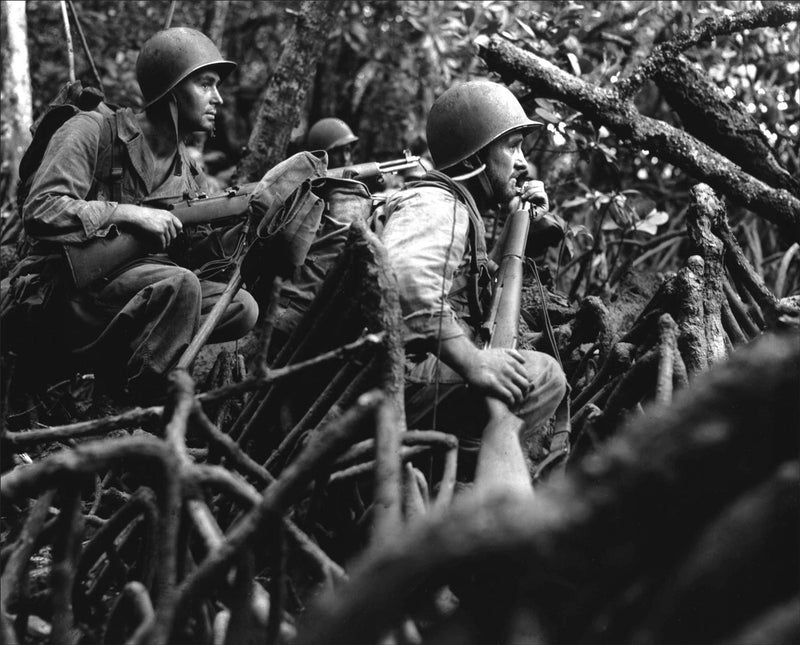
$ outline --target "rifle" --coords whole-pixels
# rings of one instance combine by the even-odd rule
[[[382,180],[383,176],[387,174],[393,174],[414,168],[421,167],[421,158],[411,154],[409,150],[403,150],[404,157],[386,162],[369,162],[332,169],[327,172],[327,176],[334,177],[355,179],[363,181],[375,178]]]
[[[144,236],[128,231],[121,231],[113,237],[95,238],[80,244],[64,244],[65,257],[75,285],[79,288],[86,288],[95,281],[112,273],[134,259],[154,251]],[[145,201],[140,205],[171,211],[185,226],[212,223],[247,216],[250,197],[259,182],[253,182],[227,188],[219,194],[209,195],[202,193],[192,197],[185,195]],[[385,162],[371,162],[326,170],[326,177],[346,177],[364,180],[416,167],[420,162],[420,157],[411,155],[406,149],[403,158]]]
[[[518,340],[518,325],[521,301],[524,255],[531,215],[528,210],[521,208],[509,216],[505,225],[508,229],[499,268],[495,275],[495,285],[489,310],[482,325],[482,332],[487,339],[484,348],[516,348]],[[531,480],[519,440],[519,432],[523,425],[522,420],[512,413],[506,404],[498,399],[488,397],[489,420],[483,431],[481,447],[478,457],[475,478],[475,491],[484,491],[501,487],[529,495],[532,491]]]

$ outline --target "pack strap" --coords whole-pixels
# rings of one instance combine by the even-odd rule
[[[111,164],[110,177],[111,195],[112,201],[120,203],[122,200],[122,187],[124,176],[124,167],[123,162],[125,153],[121,142],[118,135],[119,131],[118,116],[119,112],[115,111],[112,118],[110,119],[112,130],[111,153]]]
[[[471,319],[478,322],[482,320],[486,304],[481,295],[491,283],[491,278],[488,268],[488,256],[486,248],[486,241],[480,233],[481,228],[479,222],[481,217],[473,197],[467,189],[447,175],[435,170],[431,170],[418,180],[407,184],[408,188],[423,187],[432,187],[443,188],[449,191],[466,206],[469,217],[469,229],[468,238],[472,253],[470,253],[470,268],[467,283],[467,300]]]

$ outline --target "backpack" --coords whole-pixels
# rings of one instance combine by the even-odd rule
[[[124,153],[117,139],[117,125],[115,116],[118,106],[104,102],[103,97],[99,90],[91,87],[84,88],[79,80],[64,85],[45,111],[31,127],[32,139],[19,164],[19,176],[16,195],[18,215],[21,219],[23,206],[29,194],[36,174],[52,137],[59,128],[71,118],[82,111],[97,111],[107,118],[111,126],[111,139],[110,176],[114,201],[120,201],[122,181],[124,171],[122,163]]]
[[[61,254],[54,252],[49,255],[29,255],[24,224],[17,247],[18,257],[22,258],[12,270],[0,283],[0,323],[7,341],[3,348],[25,353],[44,338],[52,338],[52,314],[60,304],[61,293],[60,285],[64,278]],[[120,201],[122,190],[124,150],[117,138],[116,106],[105,103],[99,91],[93,88],[83,88],[79,80],[64,85],[45,111],[31,127],[32,139],[20,162],[16,197],[17,215],[22,222],[22,210],[51,139],[55,132],[71,118],[82,111],[97,111],[105,116],[109,127],[103,129],[103,136],[109,143],[98,151],[98,169],[105,163],[108,168],[113,199]]]

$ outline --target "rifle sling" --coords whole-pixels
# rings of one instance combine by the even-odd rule
[[[569,437],[571,430],[570,390],[568,383],[564,397],[556,410],[555,427],[549,445],[549,455],[538,467],[533,477],[534,482],[540,479],[547,470],[554,467],[564,468],[570,450]],[[548,301],[535,261],[530,262],[538,289],[542,308],[542,317],[546,335],[551,348],[552,354],[564,371],[557,347],[554,331],[547,308]]]

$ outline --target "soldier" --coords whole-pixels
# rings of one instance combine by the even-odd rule
[[[223,59],[215,45],[203,33],[187,28],[172,28],[158,32],[142,46],[135,72],[146,104],[140,113],[124,107],[113,115],[84,111],[71,118],[53,135],[22,211],[30,249],[20,264],[37,265],[44,285],[59,303],[57,314],[66,349],[78,365],[92,369],[114,394],[128,391],[135,401],[150,400],[164,393],[164,376],[180,357],[226,285],[202,279],[170,258],[166,251],[182,231],[182,222],[169,211],[137,205],[143,200],[179,195],[195,195],[206,190],[206,179],[189,157],[183,140],[196,131],[213,132],[218,109],[223,102],[217,85],[235,69],[235,63]],[[63,278],[67,273],[60,247],[115,234],[123,228],[149,238],[160,251],[134,260],[116,272],[81,290]],[[254,326],[259,309],[249,293],[240,290],[225,312],[209,342],[238,339]],[[220,250],[220,238],[211,235],[201,243],[211,255]],[[114,164],[122,170],[112,177]]]
[[[428,144],[436,170],[392,195],[378,217],[384,220],[381,236],[399,283],[400,301],[407,331],[406,345],[408,359],[406,399],[409,427],[429,427],[418,423],[434,406],[440,421],[449,418],[463,448],[474,455],[481,443],[481,430],[487,419],[486,396],[502,400],[531,429],[552,416],[566,391],[566,379],[555,358],[539,352],[510,349],[480,349],[478,343],[485,299],[498,258],[494,254],[503,244],[502,234],[491,253],[486,251],[483,215],[490,209],[515,210],[523,199],[547,211],[548,201],[542,182],[527,180],[527,164],[520,148],[525,134],[539,124],[529,120],[517,99],[505,86],[486,81],[473,81],[450,88],[433,103],[427,122]],[[494,473],[510,470],[528,482],[527,468],[516,437],[502,437],[499,444],[478,453],[478,470],[483,466]]]
[[[343,120],[333,117],[320,119],[309,130],[307,140],[307,150],[325,150],[328,154],[328,168],[335,168],[347,166],[353,164],[352,150],[358,138]]]

